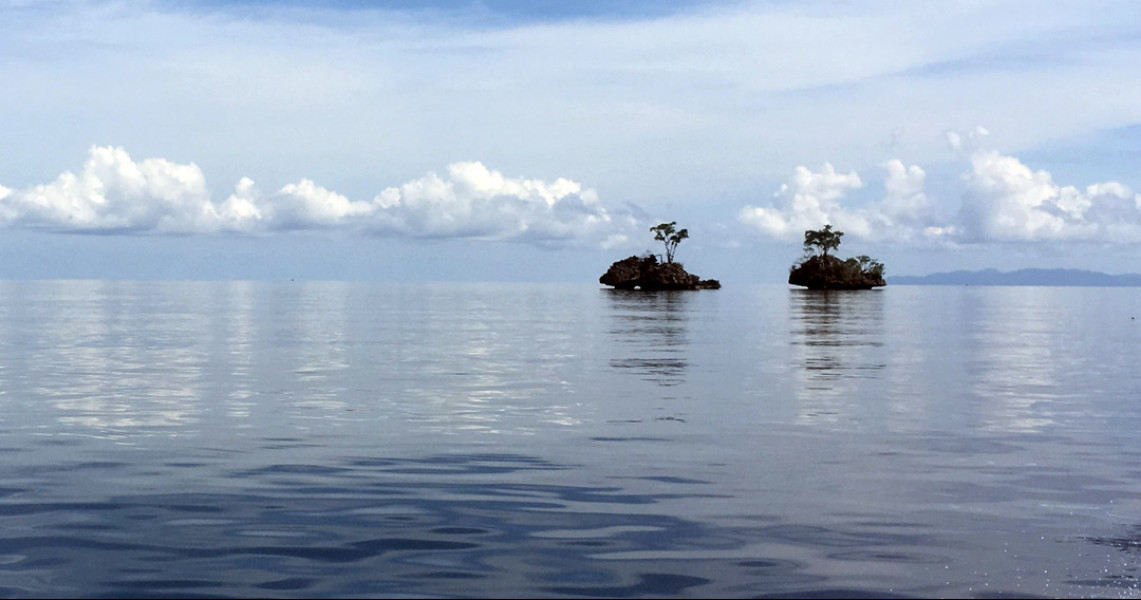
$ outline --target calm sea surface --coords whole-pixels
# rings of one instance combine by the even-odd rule
[[[325,283],[0,282],[0,596],[544,597],[971,596],[1139,597],[1141,549],[1141,289],[894,287],[872,292],[814,293],[773,285],[688,293],[621,293],[587,285],[388,285]]]

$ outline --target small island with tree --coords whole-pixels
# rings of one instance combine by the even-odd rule
[[[654,240],[664,243],[665,254],[660,257],[648,252],[642,256],[634,256],[615,262],[599,280],[601,284],[611,286],[617,289],[666,290],[720,289],[721,285],[717,280],[702,280],[696,275],[688,273],[681,263],[674,261],[677,246],[688,237],[688,229],[677,230],[676,222],[662,223],[649,229],[655,236]]]
[[[804,236],[804,245],[805,257],[791,267],[788,284],[803,286],[815,290],[863,290],[887,285],[883,278],[884,268],[883,264],[865,255],[842,260],[828,253],[838,249],[843,232],[833,231],[831,225],[827,224],[822,230],[806,230]]]

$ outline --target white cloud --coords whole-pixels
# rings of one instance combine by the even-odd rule
[[[53,182],[22,190],[9,191],[0,197],[0,224],[72,231],[152,231],[176,233],[207,230],[214,227],[218,217],[209,197],[202,171],[194,164],[181,165],[161,159],[148,159],[135,163],[122,148],[93,147],[80,173],[64,172]]]
[[[370,203],[350,200],[344,196],[320,186],[307,179],[303,179],[297,183],[287,184],[273,196],[263,202],[261,211],[273,229],[299,229],[332,227],[356,224],[367,218],[376,208]]]
[[[274,194],[262,193],[251,178],[241,177],[233,192],[220,206],[211,201],[203,173],[195,164],[179,164],[155,157],[135,162],[123,148],[93,147],[80,174],[66,172],[51,183],[17,191],[0,186],[0,225],[39,228],[61,231],[164,233],[265,232],[300,229],[346,229],[374,234],[422,237],[454,237],[539,243],[589,243],[613,245],[622,241],[625,229],[635,224],[629,217],[613,214],[601,204],[595,191],[562,177],[550,182],[537,179],[508,178],[476,161],[451,164],[444,179],[433,173],[400,186],[386,189],[370,201],[355,201],[306,179],[285,185]]]
[[[841,204],[850,190],[860,187],[860,178],[854,171],[843,176],[826,163],[820,174],[799,166],[792,180],[776,194],[777,202],[769,207],[746,206],[738,215],[738,220],[775,239],[795,240],[807,229],[816,229],[829,223],[847,234],[866,240],[904,242],[931,240],[966,243],[1062,241],[1141,243],[1141,197],[1119,182],[1095,183],[1082,190],[1072,186],[1058,186],[1047,171],[1034,171],[1017,159],[991,150],[971,154],[969,170],[963,175],[965,187],[957,213],[943,210],[924,192],[926,172],[918,166],[907,166],[897,158],[886,162],[883,199],[857,208],[847,208]]]
[[[900,159],[891,159],[883,165],[887,173],[884,183],[884,195],[881,200],[871,205],[865,210],[867,218],[872,225],[869,238],[894,241],[914,241],[926,238],[933,239],[943,239],[950,233],[941,221],[939,206],[925,192],[926,171],[916,165],[907,166]]]
[[[372,201],[378,212],[369,226],[380,232],[388,231],[423,237],[464,237],[494,239],[514,239],[544,242],[582,238],[596,239],[601,243],[615,244],[614,229],[633,224],[625,217],[617,218],[601,205],[595,192],[567,179],[560,178],[550,182],[535,179],[507,178],[477,162],[462,162],[449,165],[447,179],[432,173],[398,187],[387,188]]]
[[[1033,170],[1014,157],[988,151],[974,154],[971,158],[971,170],[964,176],[967,187],[956,226],[957,237],[964,241],[1045,241],[1054,240],[1132,242],[1141,241],[1141,199],[1126,186],[1117,182],[1096,183],[1081,190],[1073,186],[1058,186],[1049,172]]]
[[[949,130],[944,132],[945,137],[949,146],[953,151],[957,152],[961,149],[962,143],[962,137],[958,132]]]
[[[887,172],[884,198],[860,208],[847,208],[842,204],[849,192],[862,187],[863,182],[854,170],[846,174],[839,173],[827,162],[817,174],[802,166],[797,168],[792,179],[775,194],[776,202],[768,207],[747,206],[738,213],[738,220],[776,239],[798,240],[806,229],[817,229],[828,223],[854,237],[879,241],[905,241],[928,235],[927,228],[933,225],[934,204],[924,192],[926,173],[918,166],[907,166],[899,159],[892,159],[883,165]]]
[[[235,187],[235,192],[219,207],[219,215],[222,221],[224,229],[241,231],[259,228],[259,222],[263,220],[262,211],[257,207],[260,200],[260,194],[253,180],[243,176]]]
[[[777,201],[775,206],[765,207],[746,206],[739,212],[738,219],[742,222],[757,228],[771,237],[790,240],[799,238],[806,229],[814,229],[830,223],[840,229],[848,228],[867,232],[867,221],[863,216],[843,209],[839,203],[849,190],[859,188],[863,185],[856,171],[839,174],[830,163],[825,163],[820,172],[814,172],[803,166],[798,166],[790,182],[783,185],[774,196]]]

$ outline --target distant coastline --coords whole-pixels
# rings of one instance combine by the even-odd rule
[[[963,285],[996,286],[1056,286],[1079,287],[1141,287],[1141,274],[1123,274],[1113,275],[1094,271],[1071,269],[1037,269],[1031,268],[1002,273],[994,268],[978,271],[959,271],[939,273],[922,276],[893,276],[885,278],[889,285]]]

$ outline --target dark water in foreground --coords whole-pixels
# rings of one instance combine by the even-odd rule
[[[1137,596],[1141,541],[1141,289],[891,287],[877,292],[818,294],[777,286],[675,294],[620,293],[588,286],[49,282],[0,282],[0,596],[466,596],[654,597],[857,596]]]

